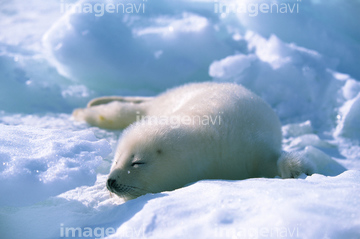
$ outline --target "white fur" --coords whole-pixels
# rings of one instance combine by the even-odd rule
[[[88,123],[105,128],[122,128],[132,123],[141,116],[151,116],[155,119],[187,116],[192,117],[221,117],[221,123],[203,125],[196,123],[175,126],[170,124],[149,124],[149,120],[140,120],[126,129],[119,143],[109,177],[108,188],[113,192],[127,199],[133,198],[146,193],[154,193],[178,188],[201,179],[244,179],[254,177],[273,177],[280,174],[284,177],[294,177],[307,170],[303,164],[292,157],[282,157],[278,160],[281,155],[281,126],[277,116],[269,106],[260,98],[240,85],[225,83],[194,83],[173,89],[154,98],[136,102],[131,98],[111,101],[115,98],[96,100],[92,102],[104,102],[108,104],[90,104],[88,108],[75,111],[73,116],[80,120],[85,119]],[[132,165],[135,161],[145,164]]]

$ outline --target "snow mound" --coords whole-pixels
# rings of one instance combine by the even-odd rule
[[[245,3],[248,7],[252,4],[258,4],[259,13],[256,17],[252,17],[247,14],[231,14],[226,18],[236,18],[241,26],[245,29],[255,32],[267,38],[274,35],[286,42],[290,42],[308,49],[314,50],[323,56],[333,59],[336,64],[336,70],[342,72],[346,72],[354,76],[355,78],[360,79],[360,69],[357,64],[360,54],[360,45],[359,47],[360,32],[356,26],[357,22],[360,5],[360,1],[351,1],[331,0],[327,1],[321,0],[297,1],[272,1],[271,4],[276,3],[281,7],[287,4],[287,13],[277,13],[276,7],[272,7],[274,12],[265,14],[260,12],[260,4],[267,3],[267,1],[255,0],[245,0],[240,2],[235,0],[225,0],[220,2],[232,4],[238,6]],[[293,13],[290,12],[293,8]]]
[[[354,139],[360,141],[360,92],[355,98],[350,100],[346,102],[340,110],[341,115],[342,117],[336,129],[334,134],[337,136],[340,136],[349,138]]]
[[[130,207],[137,207],[144,205],[141,211],[120,226],[115,234],[108,238],[118,238],[130,232],[133,238],[140,238],[144,236],[148,238],[281,238],[322,238],[326,236],[330,238],[356,238],[360,232],[359,220],[360,212],[358,208],[360,201],[355,195],[360,189],[360,173],[356,171],[348,171],[336,177],[327,177],[319,175],[314,175],[305,179],[290,179],[286,180],[272,179],[253,179],[232,182],[216,181],[202,181],[186,188],[180,189],[170,193],[164,193],[153,201],[152,196],[145,196],[128,205]],[[116,210],[125,210],[120,205]]]
[[[310,120],[312,125],[316,128],[328,128],[334,125],[336,121],[336,113],[333,109],[339,106],[338,96],[344,81],[337,80],[329,70],[333,68],[331,60],[328,60],[315,51],[299,47],[293,44],[289,44],[284,42],[274,35],[267,39],[253,32],[248,31],[244,37],[251,54],[238,54],[227,57],[219,61],[215,61],[209,68],[209,73],[216,81],[234,81],[241,84],[250,89],[260,96],[274,108],[283,122],[294,121],[300,121]]]
[[[133,4],[149,4],[148,10],[140,13],[126,14],[119,12],[115,14],[105,14],[99,18],[92,14],[82,14],[75,11],[69,12],[59,19],[44,36],[43,41],[47,57],[56,67],[61,74],[71,79],[103,94],[121,94],[132,92],[152,94],[160,92],[168,88],[188,82],[208,80],[207,70],[208,66],[212,61],[233,53],[233,49],[228,44],[224,44],[217,30],[210,24],[211,20],[196,12],[188,12],[192,7],[185,8],[181,0],[175,4],[170,1],[149,2],[143,1],[108,1],[116,4],[120,3]],[[77,7],[81,9],[88,4],[103,3],[96,0],[78,1]],[[168,13],[163,11],[164,7],[168,7]],[[175,9],[170,9],[173,4]],[[193,54],[195,49],[198,54]],[[186,3],[191,5],[191,1]]]
[[[105,188],[106,176],[99,176],[95,185],[90,187],[84,186],[66,192],[58,196],[47,200],[40,204],[19,209],[4,209],[0,211],[6,219],[0,227],[8,228],[3,235],[16,239],[39,238],[57,238],[61,237],[80,238],[90,232],[93,238],[248,238],[322,238],[326,237],[335,239],[348,238],[357,238],[360,233],[360,200],[358,196],[360,189],[360,171],[349,170],[336,177],[327,177],[317,174],[301,179],[251,179],[239,181],[208,180],[200,181],[189,186],[170,192],[165,192],[157,194],[148,194],[122,204],[117,198],[110,198]],[[25,215],[37,215],[34,221]],[[18,228],[19,224],[24,226]]]

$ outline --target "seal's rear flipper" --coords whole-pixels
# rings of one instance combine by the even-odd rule
[[[147,103],[151,101],[152,97],[125,97],[112,96],[106,97],[97,98],[93,100],[88,103],[87,108],[79,109],[75,109],[72,114],[75,120],[80,121],[85,121],[90,125],[108,129],[123,129],[139,119],[145,114],[148,105]]]
[[[139,104],[150,100],[154,98],[152,97],[130,97],[112,96],[104,96],[106,97],[102,97],[96,98],[90,101],[87,105],[88,108],[94,106],[105,104],[107,104],[114,101],[125,103],[128,103]]]

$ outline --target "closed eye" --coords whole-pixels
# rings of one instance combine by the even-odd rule
[[[138,166],[143,165],[146,163],[142,162],[133,162],[131,165],[131,167],[140,167]]]

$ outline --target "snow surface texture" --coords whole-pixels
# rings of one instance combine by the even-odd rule
[[[100,165],[102,158],[106,156],[111,152],[111,148],[106,140],[98,140],[90,131],[71,131],[55,129],[42,129],[25,126],[14,126],[0,125],[1,134],[0,143],[0,160],[1,170],[0,177],[3,185],[0,189],[1,197],[0,204],[5,204],[18,205],[24,203],[31,203],[46,199],[49,196],[53,196],[77,186],[93,184],[96,179],[96,168]]]
[[[75,3],[85,6],[104,2],[97,0],[67,1],[49,0],[45,2],[40,0],[0,1],[0,237],[5,238],[267,238],[360,238],[360,67],[360,31],[358,25],[360,2],[335,0],[271,1],[278,4],[287,3],[287,13],[272,13],[256,12],[256,5],[270,1],[249,0],[241,1],[247,12],[219,12],[220,4],[239,7],[240,1],[185,0],[111,1],[106,2],[132,4],[138,8],[126,13],[96,13],[93,7],[93,13],[61,12],[62,4]],[[82,107],[93,97],[104,95],[155,95],[171,87],[188,82],[208,80],[237,82],[252,90],[270,104],[283,122],[283,150],[304,154],[309,159],[324,167],[318,169],[329,177],[318,174],[298,179],[250,179],[241,181],[205,180],[174,191],[145,196],[123,203],[118,197],[110,197],[105,184],[120,131],[107,131],[72,121],[70,114],[75,107]],[[326,164],[334,159],[339,164]]]

